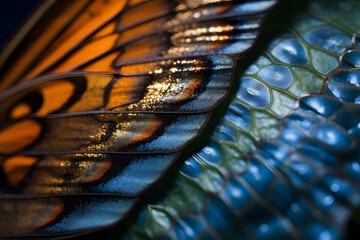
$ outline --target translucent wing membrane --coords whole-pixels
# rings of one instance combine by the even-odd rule
[[[30,236],[34,237],[80,233],[110,225],[123,219],[143,193],[160,178],[178,157],[184,147],[201,133],[209,120],[212,110],[228,94],[234,72],[236,57],[241,57],[253,46],[265,15],[277,1],[166,1],[162,0],[140,1],[96,1],[81,0],[75,1],[57,1],[37,10],[37,15],[29,19],[34,23],[20,29],[19,36],[0,56],[1,77],[0,88],[0,179],[0,207],[5,213],[4,218],[0,218],[0,235],[4,237]],[[17,219],[8,225],[7,219]]]

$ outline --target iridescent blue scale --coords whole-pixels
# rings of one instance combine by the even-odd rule
[[[251,112],[250,108],[243,104],[237,101],[232,101],[228,107],[227,111],[224,116],[224,120],[225,119],[233,124],[237,127],[246,130],[250,130],[252,120],[251,119]]]
[[[264,81],[272,86],[279,88],[285,89],[289,87],[293,82],[294,81],[294,77],[288,67],[279,65],[272,65],[262,69],[258,74],[258,78],[259,77]]]
[[[334,27],[330,26],[326,26],[317,28],[314,29],[309,31],[302,34],[302,36],[307,43],[314,46],[322,48],[334,53],[341,54],[351,46],[351,37],[340,30]]]
[[[347,69],[359,69],[360,67],[360,52],[356,50],[352,50],[354,51],[350,51],[343,55],[342,60],[342,67],[346,68]],[[356,80],[357,82],[357,86],[359,86],[359,76],[358,75]]]
[[[254,78],[250,77],[243,77],[240,82],[240,86],[236,96],[239,100],[245,101],[247,103],[251,106],[257,108],[265,108],[269,106],[271,98],[270,95],[269,89],[262,83]]]
[[[292,64],[303,65],[308,63],[308,58],[304,45],[300,43],[297,39],[293,38],[284,38],[286,39],[282,40],[278,43],[276,43],[270,51],[273,56],[282,62],[289,64]]]
[[[225,141],[234,141],[236,138],[236,131],[233,126],[232,126],[226,122],[222,122],[216,126],[217,131],[215,133],[214,131],[214,136],[219,139]]]

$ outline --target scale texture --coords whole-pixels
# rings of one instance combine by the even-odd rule
[[[271,41],[260,50],[257,57],[245,70],[239,69],[240,75],[235,78],[237,84],[224,116],[216,126],[205,146],[185,161],[177,175],[174,186],[162,200],[153,202],[142,209],[139,218],[126,235],[128,239],[295,239],[343,239],[346,224],[354,208],[359,207],[360,201],[360,75],[360,6],[358,1],[331,1],[313,0],[308,2],[291,1],[272,16],[266,36]],[[281,14],[287,12],[291,19],[282,18]]]

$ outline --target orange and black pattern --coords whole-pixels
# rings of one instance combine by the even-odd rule
[[[79,233],[110,225],[119,221],[129,212],[143,192],[156,182],[176,160],[184,147],[200,134],[208,121],[213,109],[228,93],[233,77],[236,58],[244,55],[254,44],[264,17],[276,1],[245,1],[199,0],[195,1],[159,0],[115,0],[99,1],[79,0],[75,1],[45,1],[38,9],[0,55],[0,209],[4,216],[0,220],[0,236],[6,237],[29,236],[48,236]]]

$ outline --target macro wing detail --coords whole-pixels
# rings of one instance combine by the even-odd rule
[[[206,125],[215,106],[227,96],[233,78],[236,59],[243,56],[254,44],[265,16],[269,9],[275,5],[276,1],[165,1],[161,0],[145,1],[64,1],[56,1],[42,8],[33,26],[19,30],[23,37],[13,46],[9,45],[0,57],[0,114],[0,162],[1,166],[0,207],[5,215],[0,220],[0,235],[4,237],[29,236],[48,236],[81,233],[114,224],[124,218],[144,192],[157,181],[176,160],[184,147],[199,135]]]

